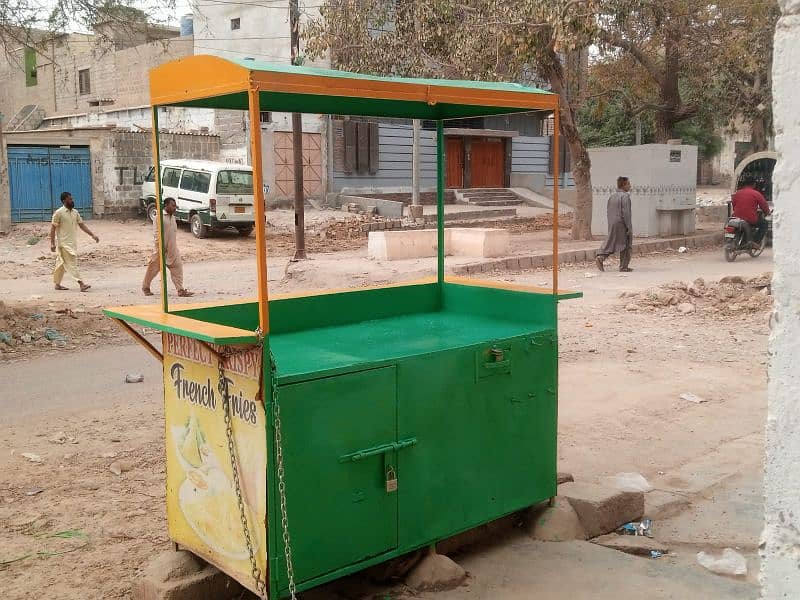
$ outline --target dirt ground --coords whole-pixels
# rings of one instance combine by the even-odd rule
[[[561,304],[560,345],[559,468],[589,482],[621,471],[639,471],[658,489],[684,498],[684,509],[656,524],[675,552],[656,561],[576,547],[537,544],[517,537],[465,552],[459,558],[471,572],[470,584],[444,595],[424,594],[425,600],[494,598],[512,600],[535,597],[755,598],[760,501],[742,491],[759,488],[766,401],[766,344],[769,331],[769,296],[761,293],[762,274],[771,270],[771,254],[727,265],[718,251],[635,258],[633,274],[599,273],[585,266],[563,270],[561,287],[583,290],[586,297]],[[71,291],[57,302],[48,288],[49,260],[45,239],[29,247],[27,229],[0,242],[1,320],[68,334],[70,340],[25,353],[0,355],[8,375],[0,380],[0,585],[7,599],[130,598],[133,578],[152,555],[168,548],[164,509],[163,419],[159,366],[148,354],[113,331],[98,311],[109,302],[138,303],[129,281],[140,276],[150,245],[148,228],[130,225],[128,235],[98,227],[102,244],[84,264],[96,268],[99,284],[89,295]],[[280,291],[362,285],[396,279],[413,279],[432,267],[431,261],[407,261],[402,265],[377,265],[351,249],[301,265],[278,262],[270,281]],[[252,288],[252,277],[230,278],[250,267],[248,240],[214,239],[195,243],[187,232],[181,237],[195,286],[204,290],[204,298],[240,296]],[[749,576],[739,581],[710,575],[694,562],[695,552],[735,545],[747,556]],[[367,598],[349,579],[317,592],[315,598]],[[496,279],[536,285],[549,283],[549,272],[493,273]],[[757,298],[752,305],[734,312],[708,310],[734,298],[719,299],[722,292]],[[581,576],[557,577],[543,586],[546,573],[577,571]],[[411,598],[403,589],[388,589],[378,597]],[[707,291],[696,297],[687,290],[702,277]],[[715,284],[723,276],[740,276],[745,283]],[[125,384],[127,373],[144,374],[143,383]],[[679,398],[689,392],[706,400],[698,405]],[[696,309],[683,315],[677,307],[688,302]],[[56,312],[69,306],[74,314]]]

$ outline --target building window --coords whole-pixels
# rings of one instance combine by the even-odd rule
[[[26,86],[29,87],[36,86],[38,82],[37,75],[37,59],[35,50],[29,48],[25,48],[24,53],[24,58],[26,81]]]
[[[261,111],[260,113],[259,120],[260,118],[260,123],[264,124],[268,124],[272,122],[271,117],[271,113],[267,111]]]
[[[80,95],[87,95],[91,93],[90,76],[90,69],[83,69],[78,71],[79,87],[79,91]]]
[[[236,17],[238,18],[232,18],[230,22],[231,26],[231,30],[239,30],[241,26],[241,22],[240,18]]]

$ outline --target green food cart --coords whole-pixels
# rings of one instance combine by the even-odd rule
[[[170,106],[249,110],[256,222],[265,223],[259,115],[262,110],[433,120],[437,123],[438,171],[438,273],[431,280],[374,288],[277,298],[268,297],[265,227],[256,227],[257,298],[247,301],[168,305],[162,243],[162,304],[111,308],[105,311],[163,363],[168,527],[171,540],[218,567],[261,596],[278,599],[409,552],[548,499],[556,495],[557,373],[557,306],[559,299],[579,295],[558,291],[558,269],[554,264],[552,289],[537,289],[445,277],[444,261],[444,120],[540,110],[553,113],[558,132],[558,96],[515,84],[373,77],[336,71],[194,55],[162,65],[151,72],[154,157],[159,170],[158,110]],[[162,332],[162,348],[153,347],[133,325],[145,326]],[[555,165],[553,251],[557,255],[558,169]],[[163,228],[160,184],[157,180],[159,227]],[[552,148],[558,158],[558,134]]]

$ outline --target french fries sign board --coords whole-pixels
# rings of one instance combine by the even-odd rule
[[[172,334],[164,334],[164,368],[167,480],[167,513],[169,533],[172,540],[207,560],[252,590],[255,585],[234,483],[225,424],[225,411],[219,387],[219,361],[209,347],[196,340]],[[255,347],[225,360],[225,374],[229,392],[233,434],[238,461],[242,497],[256,561],[262,577],[266,578],[266,449],[264,408],[260,398],[261,366],[262,356],[260,347]]]

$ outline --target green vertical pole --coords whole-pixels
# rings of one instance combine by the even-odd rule
[[[445,167],[445,151],[443,121],[438,119],[437,124],[437,279],[440,290],[440,299],[443,292],[444,281],[445,277],[445,246],[444,223]]]
[[[158,113],[158,106],[152,106],[152,119],[153,131],[152,140],[154,164],[154,177],[156,196],[157,220],[159,235],[160,268],[162,299],[162,309],[164,313],[169,312],[166,271],[166,251],[164,237],[163,200],[161,186],[160,153]]]

